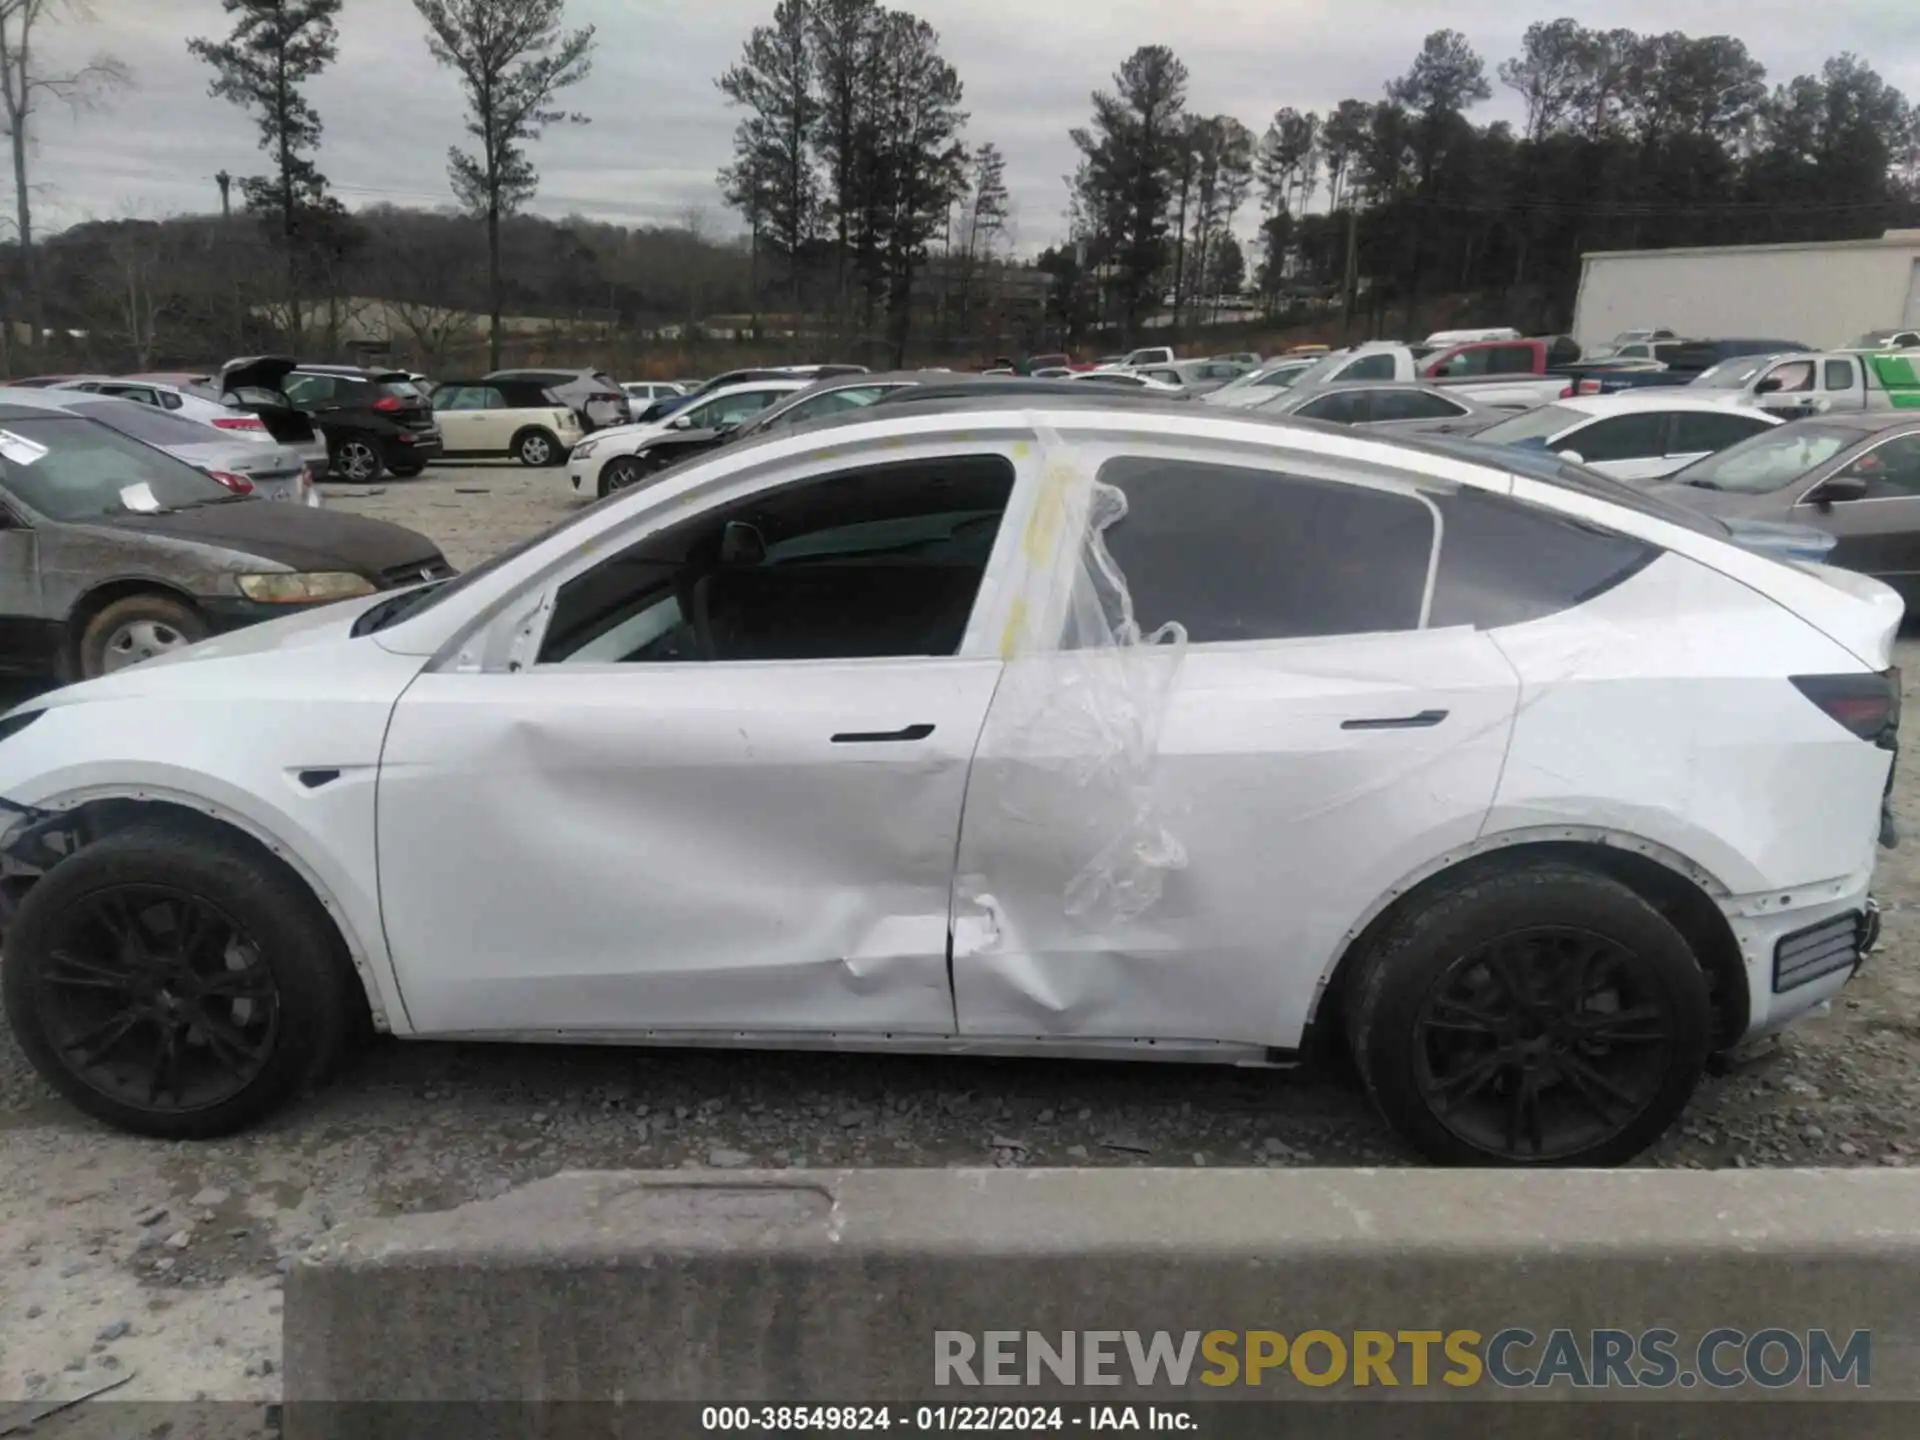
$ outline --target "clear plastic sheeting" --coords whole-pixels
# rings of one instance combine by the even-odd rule
[[[1107,549],[1103,534],[1128,513],[1125,493],[1099,481],[1081,455],[1048,426],[1035,422],[1040,478],[1035,502],[1024,531],[1018,576],[1000,649],[1006,666],[992,711],[999,760],[1063,777],[1074,795],[1070,841],[1085,858],[1063,895],[1066,914],[1092,928],[1140,916],[1162,897],[1167,873],[1186,867],[1187,854],[1156,791],[1155,772],[1161,723],[1187,647],[1187,632],[1176,622],[1142,634],[1124,576]],[[1026,812],[1018,786],[1002,793],[999,802],[1013,821],[1040,825],[1043,817]],[[1057,832],[1063,811],[1048,803],[1043,823]]]

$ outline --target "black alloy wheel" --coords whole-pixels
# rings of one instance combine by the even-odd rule
[[[1432,987],[1418,1016],[1414,1071],[1430,1111],[1460,1140],[1482,1150],[1525,1161],[1549,1163],[1586,1150],[1628,1127],[1656,1103],[1675,1050],[1674,1017],[1642,975],[1637,957],[1606,937],[1568,927],[1541,926],[1501,937],[1460,958]]]
[[[39,1025],[72,1074],[112,1102],[162,1113],[204,1109],[230,1101],[258,1079],[273,1051],[281,1020],[280,991],[257,946],[243,928],[204,897],[161,885],[122,885],[94,891],[62,915],[39,975]]]
[[[33,1068],[79,1109],[124,1131],[168,1139],[201,1139],[245,1129],[326,1075],[356,1037],[370,1029],[364,992],[332,919],[303,879],[251,841],[211,824],[158,822],[112,831],[57,862],[28,888],[8,926],[0,982],[8,1024]]]
[[[1607,875],[1549,858],[1500,868],[1479,865],[1415,891],[1358,955],[1342,995],[1349,1043],[1368,1092],[1396,1133],[1430,1159],[1452,1165],[1619,1165],[1646,1150],[1680,1117],[1703,1075],[1716,1027],[1705,971],[1687,938],[1641,895]]]

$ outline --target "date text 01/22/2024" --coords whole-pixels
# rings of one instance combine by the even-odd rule
[[[961,1405],[901,1406],[713,1406],[702,1408],[702,1431],[742,1434],[869,1431],[1004,1433],[1134,1431],[1180,1432],[1198,1429],[1197,1417],[1180,1408],[1144,1405]]]

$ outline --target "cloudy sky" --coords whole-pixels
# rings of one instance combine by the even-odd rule
[[[965,83],[971,140],[993,139],[1008,153],[1019,246],[1038,249],[1060,230],[1064,176],[1074,165],[1068,127],[1085,122],[1089,95],[1137,45],[1167,43],[1189,65],[1193,109],[1235,114],[1258,131],[1279,105],[1324,110],[1344,97],[1378,98],[1383,83],[1406,68],[1428,29],[1460,27],[1492,64],[1514,52],[1527,22],[1569,13],[1590,25],[1739,35],[1777,80],[1812,69],[1841,49],[1857,51],[1911,97],[1920,97],[1920,23],[1903,0],[1830,0],[1818,7],[1716,0],[1575,0],[1534,8],[1477,0],[891,0],[933,21]],[[535,153],[544,181],[535,209],[637,223],[678,223],[698,207],[712,226],[733,228],[716,200],[713,173],[727,158],[734,119],[713,83],[774,0],[570,0],[574,22],[596,24],[601,39],[593,77],[567,97],[593,124],[554,130]],[[53,109],[39,119],[34,177],[42,226],[91,217],[160,216],[216,206],[215,172],[256,173],[262,168],[252,121],[206,92],[207,70],[185,52],[187,37],[225,33],[221,0],[92,0],[97,23],[47,32],[49,67],[107,48],[133,66],[138,86],[103,111],[75,116]],[[327,126],[320,164],[347,203],[449,204],[445,151],[460,139],[460,101],[453,79],[432,65],[417,15],[407,0],[345,0],[339,62],[309,91]],[[1514,113],[1504,92],[1479,117]]]

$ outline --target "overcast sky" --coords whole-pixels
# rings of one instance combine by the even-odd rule
[[[1483,0],[892,0],[934,22],[965,84],[970,140],[995,140],[1008,155],[1018,246],[1036,250],[1062,229],[1063,177],[1075,164],[1068,128],[1086,121],[1088,97],[1139,44],[1167,43],[1189,66],[1192,109],[1234,114],[1259,132],[1280,105],[1323,111],[1346,96],[1377,99],[1385,82],[1405,70],[1428,29],[1459,27],[1493,65],[1515,51],[1527,22],[1569,13],[1589,25],[1738,35],[1778,82],[1851,48],[1911,97],[1920,97],[1920,23],[1906,0],[1828,0],[1818,7],[1719,0],[1582,0],[1529,9]],[[534,152],[544,183],[533,208],[634,223],[676,223],[698,206],[715,228],[736,228],[716,199],[713,172],[727,160],[735,117],[713,84],[774,0],[570,0],[573,22],[597,25],[600,42],[593,75],[566,102],[594,117],[590,126],[555,128]],[[221,0],[92,0],[97,23],[50,30],[41,42],[50,67],[104,47],[133,66],[138,87],[98,113],[39,117],[33,178],[42,227],[92,217],[161,216],[216,207],[215,172],[258,173],[264,168],[250,119],[207,93],[207,70],[185,52],[186,38],[226,32]],[[346,203],[450,204],[444,157],[461,136],[461,104],[453,78],[432,66],[419,19],[408,0],[345,0],[338,63],[309,90],[327,128],[319,163]],[[1477,119],[1516,114],[1510,94],[1497,88]]]

